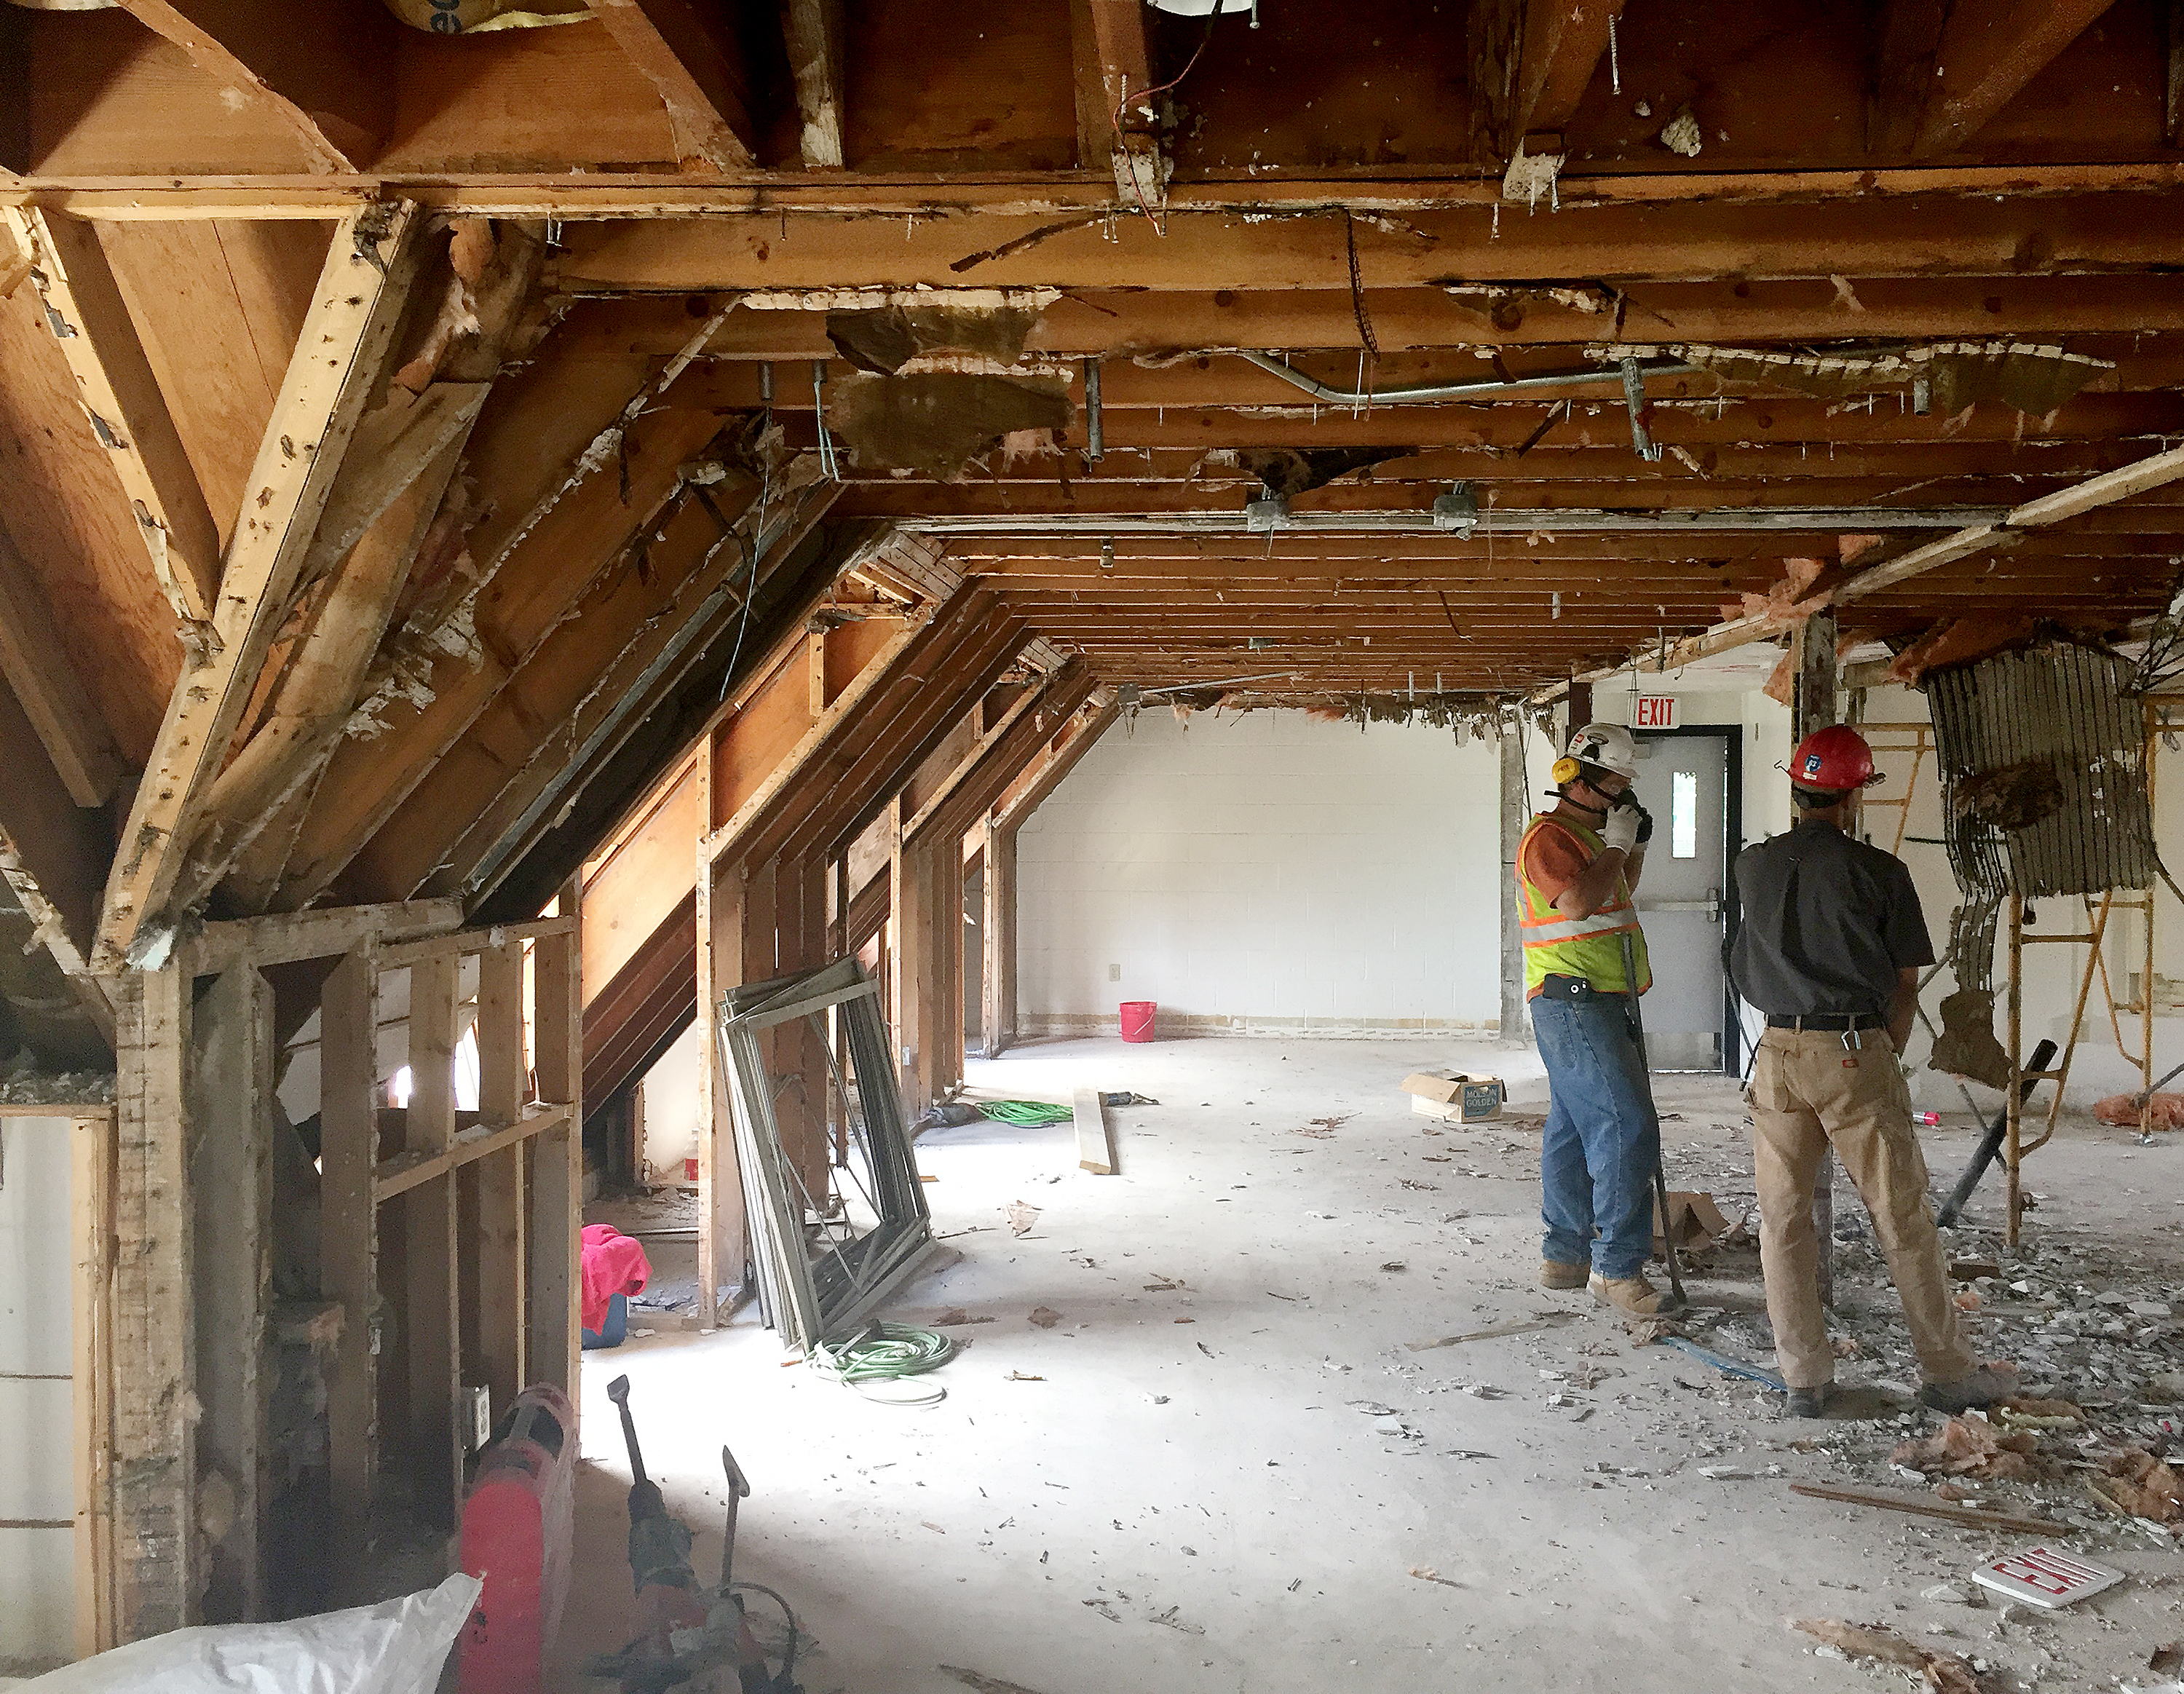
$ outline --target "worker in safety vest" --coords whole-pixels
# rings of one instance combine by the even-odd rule
[[[1953,1414],[2016,1391],[2014,1374],[1981,1366],[1965,1337],[1928,1196],[1928,1171],[1910,1123],[1910,1101],[1900,1060],[1916,1017],[1918,976],[1934,957],[1920,904],[1907,867],[1892,855],[1846,834],[1843,826],[1857,792],[1876,780],[1869,744],[1851,727],[1832,726],[1808,735],[1793,754],[1789,773],[1800,818],[1790,830],[1745,850],[1736,862],[1741,918],[1730,959],[1738,993],[1765,1015],[1768,1027],[1755,1054],[1749,1091],[1766,1296],[1791,1416],[1822,1416],[1836,1363],[1819,1292],[1813,1194],[1822,1158],[1832,1145],[1865,1205],[1903,1307],[1928,1405]]]
[[[1517,864],[1528,1005],[1552,1094],[1541,1152],[1544,1237],[1540,1283],[1552,1290],[1587,1286],[1596,1298],[1635,1316],[1662,1311],[1664,1299],[1643,1274],[1653,1240],[1652,1184],[1659,1150],[1659,1131],[1642,1056],[1629,1012],[1624,941],[1631,943],[1639,994],[1652,985],[1646,944],[1633,902],[1652,821],[1630,790],[1636,772],[1636,744],[1624,727],[1594,722],[1577,729],[1553,768],[1555,807],[1535,817],[1519,844]]]

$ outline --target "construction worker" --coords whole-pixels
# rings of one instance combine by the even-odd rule
[[[1633,903],[1652,822],[1630,790],[1636,772],[1636,747],[1627,728],[1594,722],[1577,728],[1552,770],[1557,805],[1533,818],[1518,848],[1517,865],[1528,1003],[1552,1096],[1541,1151],[1544,1239],[1540,1283],[1551,1290],[1588,1287],[1596,1297],[1633,1315],[1654,1315],[1664,1304],[1642,1269],[1653,1244],[1652,1180],[1659,1156],[1659,1133],[1644,1061],[1630,1014],[1624,942],[1629,939],[1640,994],[1652,984],[1645,942]]]
[[[1754,1056],[1750,1089],[1765,1295],[1791,1417],[1822,1415],[1836,1364],[1819,1294],[1813,1193],[1824,1153],[1832,1145],[1867,1208],[1902,1301],[1925,1382],[1919,1398],[1943,1412],[1962,1412],[2016,1390],[2014,1377],[1980,1365],[1965,1337],[1928,1199],[1928,1171],[1910,1123],[1909,1096],[1900,1062],[1915,1017],[1918,975],[1934,957],[1919,900],[1907,867],[1893,855],[1845,833],[1843,823],[1858,792],[1877,779],[1869,744],[1852,728],[1835,726],[1808,735],[1793,755],[1789,772],[1799,818],[1789,831],[1743,850],[1736,864],[1742,920],[1731,950],[1732,977],[1741,996],[1766,1015],[1767,1028]]]

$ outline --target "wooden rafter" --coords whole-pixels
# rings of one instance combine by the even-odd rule
[[[1961,0],[1951,6],[1933,50],[1931,70],[1911,151],[1920,155],[1944,154],[1962,146],[1993,119],[2037,74],[2110,7],[2114,0]],[[1899,0],[1925,15],[1930,0]]]
[[[960,839],[1038,758],[1050,738],[1089,697],[1098,683],[1082,657],[1072,657],[1027,690],[978,741],[905,825],[905,840],[921,845],[927,837]]]
[[[844,108],[844,21],[842,0],[782,0],[782,20],[800,120],[800,154],[806,169],[839,170],[845,164]]]
[[[582,619],[564,620],[596,586],[601,571],[649,530],[678,488],[681,465],[716,432],[717,419],[671,410],[631,438],[626,460],[604,457],[570,468],[575,481],[510,550],[512,587],[486,601],[491,616],[476,614],[476,660],[447,655],[428,639],[404,652],[406,631],[393,640],[405,668],[372,672],[364,693],[386,720],[387,728],[374,740],[344,739],[335,749],[272,904],[285,910],[303,905],[326,889],[479,721],[543,646],[555,638],[581,645],[588,638]],[[432,678],[432,694],[421,706],[406,701],[404,673],[410,666]],[[626,462],[631,493],[623,504],[613,475],[599,472]]]
[[[94,963],[101,969],[120,968],[147,923],[163,910],[215,777],[295,584],[313,530],[393,338],[415,273],[417,208],[407,202],[376,206],[340,221],[249,481],[250,493],[229,551],[208,638],[192,650],[175,692],[125,830],[108,887]]]
[[[1047,744],[1042,760],[1028,766],[997,803],[996,827],[1009,832],[1019,828],[1120,716],[1119,707],[1111,697],[1080,710]]]
[[[1845,573],[1838,583],[1830,579],[1814,590],[1837,605],[1871,597],[1960,560],[2015,547],[2027,532],[2077,518],[2118,501],[2129,499],[2184,478],[2184,449],[2174,449],[2019,505],[1998,523],[1971,526],[1866,568]],[[1704,632],[1591,671],[1578,680],[1599,681],[1633,669],[1652,671],[1670,670],[1702,657],[1780,635],[1802,621],[1802,612],[1769,611],[1724,621]],[[1981,598],[1991,605],[1997,599],[1993,583],[1982,583]],[[2051,608],[2056,596],[2044,590],[2037,598]]]
[[[238,904],[251,910],[275,884],[316,777],[344,733],[420,548],[437,515],[471,428],[537,277],[543,246],[526,231],[504,228],[473,291],[476,332],[448,361],[446,379],[430,382],[419,394],[392,384],[382,405],[362,420],[324,510],[300,579],[339,569],[276,684],[265,718],[214,782],[173,899],[180,906],[193,906],[259,842],[271,839],[247,872]]]
[[[658,92],[667,113],[679,160],[693,170],[736,170],[751,167],[749,95],[726,8],[694,0],[595,0],[590,9],[637,68]]]
[[[136,331],[94,226],[31,209],[4,214],[17,241],[36,261],[33,274],[50,327],[63,349],[92,431],[109,454],[162,590],[181,619],[192,622],[209,621],[220,572],[219,531]]]

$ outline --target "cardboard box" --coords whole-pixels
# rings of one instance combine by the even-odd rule
[[[1444,1122],[1474,1123],[1497,1118],[1507,1099],[1506,1086],[1498,1076],[1445,1069],[1438,1072],[1415,1073],[1405,1078],[1401,1088],[1412,1096],[1413,1111]]]

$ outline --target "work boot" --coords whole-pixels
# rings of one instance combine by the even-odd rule
[[[1678,1309],[1671,1296],[1665,1296],[1652,1285],[1641,1270],[1625,1279],[1608,1279],[1596,1273],[1591,1276],[1587,1286],[1596,1300],[1610,1304],[1628,1315],[1650,1318]]]
[[[1583,1264],[1574,1264],[1542,1258],[1539,1278],[1540,1285],[1548,1290],[1569,1290],[1587,1286],[1590,1268]]]
[[[1785,1417],[1793,1418],[1817,1418],[1825,1415],[1825,1409],[1832,1388],[1831,1382],[1806,1388],[1791,1388],[1787,1390]]]
[[[1981,1366],[1961,1379],[1947,1383],[1927,1383],[1921,1387],[1918,1398],[1925,1406],[1952,1415],[1985,1406],[2020,1391],[2020,1381],[2014,1367]]]

